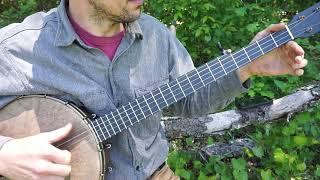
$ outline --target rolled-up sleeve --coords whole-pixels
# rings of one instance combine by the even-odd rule
[[[5,50],[4,47],[0,45],[0,109],[2,108],[17,97],[18,95],[22,95],[26,90],[26,88],[20,77],[20,76],[17,71],[13,65],[13,63],[9,58],[8,60],[8,55]],[[3,145],[7,142],[13,138],[9,137],[1,136],[1,131],[0,133],[0,149],[1,149]]]
[[[0,150],[1,150],[5,143],[13,139],[14,138],[4,136],[0,136]]]
[[[200,89],[193,94],[179,101],[173,105],[175,114],[179,116],[189,117],[200,116],[215,112],[225,107],[230,103],[238,96],[242,93],[247,91],[250,84],[250,80],[242,84],[236,71],[234,71],[205,87]],[[194,65],[190,56],[188,52],[178,40],[172,36],[169,40],[170,43],[169,48],[170,76],[171,80],[176,78],[194,69]]]

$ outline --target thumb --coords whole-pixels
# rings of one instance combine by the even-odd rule
[[[48,132],[42,133],[42,135],[50,144],[51,142],[51,144],[59,141],[66,137],[70,132],[72,128],[72,124],[70,123],[67,124],[67,125],[58,129]]]

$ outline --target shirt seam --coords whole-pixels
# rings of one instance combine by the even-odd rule
[[[44,29],[50,21],[57,22],[56,20],[52,19],[45,21],[42,25],[41,27],[35,28],[26,28],[18,31],[12,34],[7,37],[6,37],[0,41],[0,45],[3,44],[10,39],[15,37],[17,35],[24,32],[29,31],[35,31]]]

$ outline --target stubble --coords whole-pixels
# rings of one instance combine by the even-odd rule
[[[90,5],[93,7],[93,11],[89,14],[90,17],[95,23],[100,24],[106,21],[112,21],[115,23],[129,23],[134,21],[138,19],[140,15],[139,13],[139,16],[137,16],[131,13],[125,8],[123,8],[121,9],[119,14],[117,14],[108,7],[106,7],[103,3],[99,2],[96,0],[88,0]]]

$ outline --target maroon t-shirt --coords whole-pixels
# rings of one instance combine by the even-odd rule
[[[87,31],[83,28],[70,17],[72,16],[69,16],[70,21],[75,31],[79,36],[83,42],[87,45],[92,47],[97,48],[103,51],[106,56],[108,56],[111,61],[113,60],[115,54],[117,49],[120,44],[121,41],[124,36],[124,31],[122,31],[111,37],[104,37],[96,36]]]

